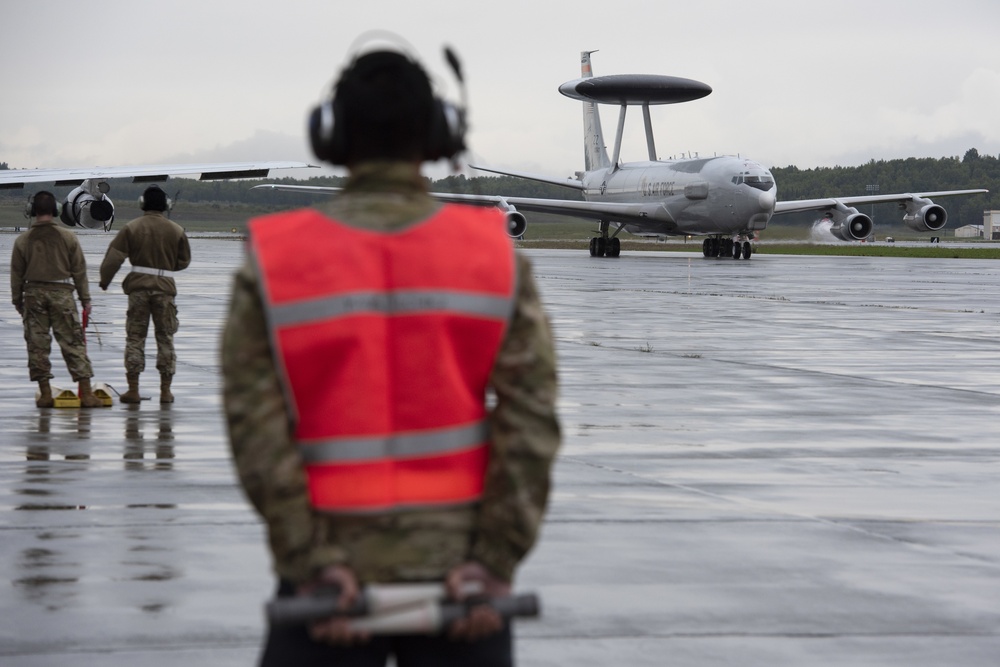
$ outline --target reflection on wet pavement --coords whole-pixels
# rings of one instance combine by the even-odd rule
[[[665,658],[692,665],[994,665],[1000,652],[1000,452],[994,432],[1000,413],[1000,273],[992,261],[757,256],[749,262],[706,260],[698,254],[628,253],[612,262],[568,251],[530,252],[557,338],[565,441],[543,538],[518,575],[518,587],[542,594],[543,620],[518,626],[518,662],[529,665],[661,665]],[[12,311],[0,311],[0,568],[11,587],[0,599],[0,665],[76,664],[97,665],[253,664],[263,630],[261,607],[272,591],[261,525],[234,481],[219,402],[218,333],[242,243],[226,239],[194,239],[192,268],[179,277],[178,369],[172,406],[150,402],[91,411],[34,408],[19,323]],[[125,299],[117,284],[94,298],[102,342],[89,348],[99,382],[122,385]],[[99,234],[80,234],[93,278],[109,238]],[[0,234],[0,253],[9,254],[13,236]]]

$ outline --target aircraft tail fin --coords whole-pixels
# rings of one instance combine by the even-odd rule
[[[605,143],[597,104],[593,102],[583,102],[585,171],[591,171],[611,166]],[[596,51],[582,51],[581,56],[581,78],[592,78],[591,54]]]

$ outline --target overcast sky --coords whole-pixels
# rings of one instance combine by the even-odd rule
[[[661,158],[687,152],[748,155],[769,167],[859,165],[871,159],[960,156],[973,146],[984,154],[1000,155],[1000,5],[996,0],[795,0],[603,1],[287,0],[162,0],[5,0],[0,6],[0,160],[20,168],[241,160],[312,159],[303,131],[307,111],[326,93],[347,59],[354,39],[371,28],[394,31],[410,42],[446,98],[458,100],[458,91],[440,50],[450,44],[464,62],[472,128],[468,140],[474,161],[565,177],[583,167],[581,104],[557,93],[557,85],[579,76],[579,51],[599,49],[593,57],[595,74],[663,74],[698,79],[715,90],[701,101],[653,108],[654,131]],[[631,114],[622,159],[646,159],[638,108]],[[612,142],[618,110],[602,107],[607,142]]]

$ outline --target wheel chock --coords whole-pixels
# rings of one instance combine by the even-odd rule
[[[102,407],[113,407],[113,399],[109,387],[104,383],[96,383],[92,388],[93,394],[102,401]]]
[[[53,408],[81,408],[81,402],[77,394],[70,390],[52,386],[52,392],[54,404]],[[36,400],[40,396],[40,392],[36,392]]]

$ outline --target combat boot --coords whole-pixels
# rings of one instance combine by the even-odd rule
[[[49,380],[45,379],[46,380],[39,380],[38,383],[40,395],[36,399],[36,406],[40,408],[49,408],[54,407],[54,401],[50,385]]]
[[[160,402],[162,404],[167,404],[175,402],[171,390],[172,374],[165,373],[161,373]]]
[[[137,404],[141,402],[141,397],[139,393],[139,373],[127,373],[128,390],[124,394],[120,395],[120,402],[127,404]]]
[[[81,403],[81,407],[86,408],[103,407],[103,401],[95,395],[92,390],[90,378],[84,378],[79,381],[79,398]]]

